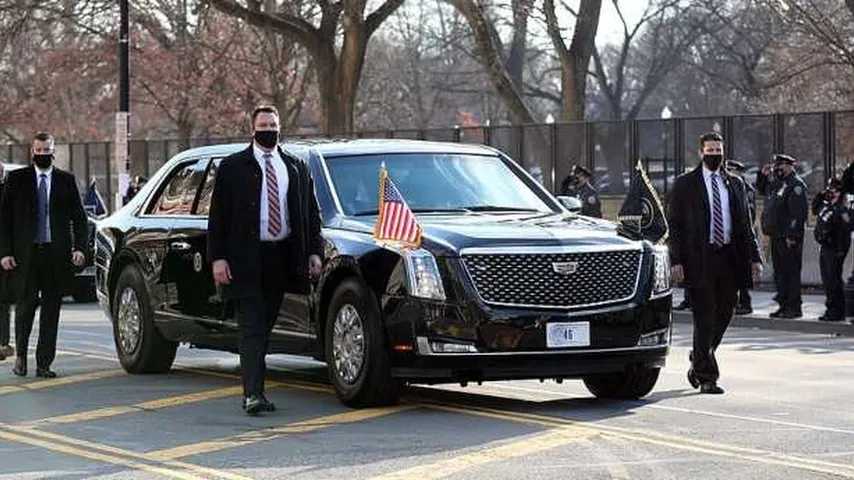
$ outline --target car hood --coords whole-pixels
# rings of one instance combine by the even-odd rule
[[[458,255],[463,249],[479,247],[562,246],[611,248],[623,246],[627,248],[639,246],[637,241],[622,236],[615,223],[572,214],[557,213],[553,214],[484,214],[476,213],[465,215],[419,215],[418,219],[424,229],[424,247],[440,255]],[[371,234],[377,217],[344,218],[341,228]]]

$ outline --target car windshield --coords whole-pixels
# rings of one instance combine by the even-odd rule
[[[373,215],[377,213],[379,173],[381,165],[384,161],[390,177],[412,210],[416,212],[512,212],[516,211],[547,212],[553,211],[502,159],[496,156],[432,153],[392,154],[329,158],[326,162],[345,215]]]

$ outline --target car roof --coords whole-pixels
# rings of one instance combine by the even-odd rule
[[[349,156],[384,154],[421,153],[443,153],[485,155],[494,155],[498,152],[490,147],[481,145],[446,142],[439,142],[397,139],[319,139],[315,140],[298,140],[282,142],[282,147],[287,151],[301,156],[306,155],[309,149],[314,150],[324,157]],[[196,156],[217,156],[228,155],[247,148],[248,143],[234,143],[193,148],[179,154],[175,159],[183,159]]]

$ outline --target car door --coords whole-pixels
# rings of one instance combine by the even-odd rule
[[[195,214],[196,201],[207,174],[210,159],[198,158],[183,164],[178,168],[164,191],[164,201],[169,205],[156,207],[155,212],[168,218],[169,224],[163,270],[165,280],[167,300],[163,314],[171,318],[176,325],[180,325],[180,338],[193,338],[219,330],[221,326],[220,312],[211,307],[217,303],[209,301],[216,293],[206,257],[206,238],[207,224],[206,217]]]

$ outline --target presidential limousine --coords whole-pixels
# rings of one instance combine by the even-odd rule
[[[309,165],[323,219],[324,254],[323,271],[318,281],[287,291],[271,340],[270,352],[303,355],[327,362],[330,379],[341,401],[353,407],[395,403],[406,384],[462,383],[514,379],[581,379],[596,397],[636,399],[650,393],[666,360],[671,336],[671,290],[667,249],[636,238],[612,223],[575,214],[502,152],[485,146],[394,140],[357,140],[282,144],[283,148]],[[161,373],[170,370],[179,345],[235,352],[238,347],[238,330],[232,307],[219,296],[206,256],[206,228],[211,195],[220,160],[246,146],[235,144],[190,149],[169,160],[128,205],[99,223],[96,239],[96,279],[98,299],[112,321],[118,358],[129,373]],[[375,241],[372,235],[378,208],[378,172],[383,164],[425,231],[420,249],[404,249]]]

